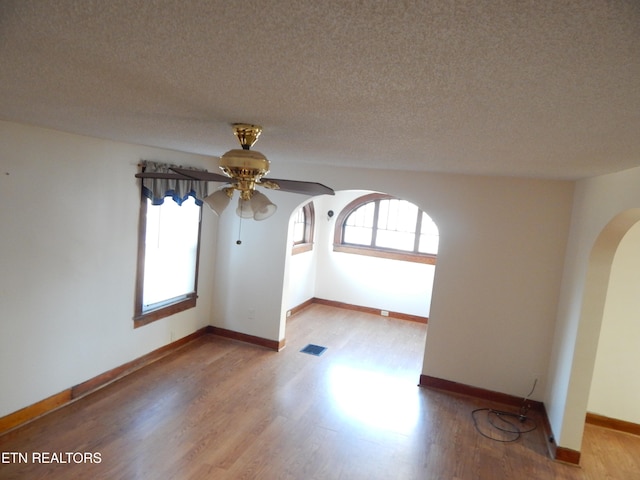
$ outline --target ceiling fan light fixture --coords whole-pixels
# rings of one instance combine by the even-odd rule
[[[250,200],[244,200],[241,196],[238,200],[238,205],[236,209],[236,214],[241,218],[246,219],[250,219],[254,217],[254,212]]]
[[[268,218],[274,214],[277,210],[277,206],[270,201],[267,196],[258,191],[254,191],[252,197],[250,201],[251,207],[254,213],[253,218],[257,221],[263,220]]]
[[[226,188],[222,188],[217,190],[213,193],[203,199],[203,200],[219,217],[221,214],[228,205],[231,199],[233,193],[233,189]]]

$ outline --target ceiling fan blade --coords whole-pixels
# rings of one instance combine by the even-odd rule
[[[313,182],[289,180],[266,178],[261,181],[258,185],[268,188],[281,190],[282,191],[314,196],[323,194],[334,195],[335,193],[333,189],[317,182]]]
[[[228,183],[233,180],[228,176],[205,171],[180,168],[175,167],[170,169],[189,179],[195,180],[217,182],[221,182]]]
[[[142,172],[135,174],[136,179],[137,178],[165,179],[186,180],[194,180],[190,177],[186,176],[176,173],[156,172]]]

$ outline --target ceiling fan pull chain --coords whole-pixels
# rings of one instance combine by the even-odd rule
[[[236,242],[237,245],[241,245],[242,241],[241,240],[241,233],[242,221],[242,217],[239,217],[239,223],[238,238]]]

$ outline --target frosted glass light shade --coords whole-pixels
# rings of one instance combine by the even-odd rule
[[[263,220],[273,215],[277,211],[277,206],[270,201],[264,194],[254,190],[250,200],[244,200],[240,197],[238,200],[238,205],[236,209],[236,213],[239,217],[247,219]],[[206,197],[203,201],[215,212],[220,215],[230,202],[230,198],[227,193],[227,189],[223,188],[216,191],[212,194]]]
[[[236,210],[236,213],[239,217],[247,219],[249,218],[253,218],[254,212],[250,201],[243,200],[241,197],[238,201],[238,206]]]
[[[277,210],[277,206],[270,201],[265,195],[255,190],[250,201],[253,212],[253,218],[258,221],[268,218],[274,214]]]
[[[224,189],[216,191],[202,200],[218,215],[221,215],[222,211],[226,208],[230,201],[230,197],[229,197]]]

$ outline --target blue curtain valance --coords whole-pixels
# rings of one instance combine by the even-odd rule
[[[203,199],[208,195],[208,182],[192,180],[164,179],[142,178],[142,189],[143,195],[150,199],[153,205],[159,205],[163,204],[166,197],[171,197],[179,206],[190,196],[194,197],[195,203],[201,207],[203,203]],[[185,168],[194,170],[207,171],[204,169],[200,169],[156,162],[152,161],[142,161],[142,171],[150,173],[176,173],[169,169],[173,167]]]

